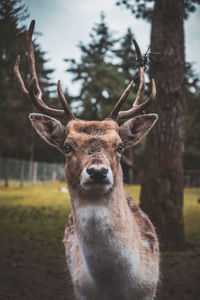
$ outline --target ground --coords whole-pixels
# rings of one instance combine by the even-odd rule
[[[0,189],[0,282],[0,299],[5,300],[10,299],[21,300],[25,299],[30,300],[34,299],[51,300],[69,300],[73,299],[72,288],[65,261],[64,247],[62,241],[65,225],[70,208],[69,194],[60,192],[60,188],[65,186],[64,182],[57,184],[49,184],[33,186],[27,185],[23,188],[13,185],[7,189],[2,187]],[[200,212],[200,203],[197,202],[200,197],[200,189],[185,189],[184,211],[187,246],[187,250],[181,253],[171,252],[161,254],[161,280],[157,295],[157,300],[187,300],[200,299],[200,289],[199,285],[200,279],[200,224],[199,220]],[[126,186],[125,189],[137,202],[139,197],[139,186]]]

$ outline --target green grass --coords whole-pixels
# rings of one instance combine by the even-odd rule
[[[62,228],[62,233],[64,230],[64,226],[67,219],[67,215],[70,210],[70,201],[68,193],[62,193],[59,191],[60,187],[65,186],[65,183],[59,183],[55,184],[47,184],[31,186],[32,185],[27,185],[23,188],[19,188],[16,184],[8,188],[0,187],[0,211],[1,225],[3,221],[5,225],[11,222],[22,229],[26,227],[30,233],[39,234],[42,228],[48,230],[55,229],[55,236]],[[184,213],[186,237],[189,242],[197,244],[200,244],[200,224],[199,220],[200,212],[200,205],[197,201],[200,197],[200,188],[187,188],[184,193]],[[126,192],[130,194],[138,205],[140,190],[140,186],[125,185]]]
[[[183,213],[184,211],[185,230],[186,240],[193,244],[198,245],[200,246],[200,203],[198,203],[198,199],[200,199],[200,188],[186,188],[184,194],[184,208]]]
[[[63,237],[65,225],[70,206],[69,194],[61,193],[58,189],[65,184],[47,184],[43,185],[29,186],[27,185],[23,188],[13,186],[7,189],[5,188],[0,188],[0,237],[4,242],[4,249],[8,249],[13,244],[17,251],[22,251],[24,248],[31,251],[32,260],[37,260],[38,257],[44,256],[57,259],[58,256],[63,257],[64,255],[63,246],[61,242]],[[28,251],[27,252],[27,260],[28,258]]]

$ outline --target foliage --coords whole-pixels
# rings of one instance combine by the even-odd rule
[[[26,86],[28,86],[30,77],[28,72],[27,55],[26,51],[27,47],[26,36],[26,28],[22,23],[28,18],[28,11],[26,7],[21,4],[22,0],[1,0],[0,5],[0,90],[0,112],[1,132],[0,141],[1,147],[0,152],[0,156],[18,158],[33,158],[33,154],[41,153],[41,149],[46,149],[41,142],[37,142],[35,138],[35,133],[32,128],[28,119],[28,113],[29,113],[35,110],[22,95],[17,85],[14,75],[13,69],[16,61],[17,55],[21,55],[21,64],[20,68],[22,76],[25,82]],[[49,87],[53,84],[49,83],[50,76],[53,70],[45,68],[46,59],[44,58],[45,52],[40,49],[40,47],[34,39],[35,56],[36,60],[36,66],[41,87],[44,92],[44,99],[49,96]],[[48,154],[45,158],[48,159]]]
[[[185,76],[186,98],[186,129],[185,140],[184,163],[184,170],[199,170],[200,162],[200,142],[199,138],[200,134],[200,126],[199,122],[200,118],[200,94],[199,77],[194,71],[191,64],[187,63],[186,64]]]
[[[119,6],[124,6],[129,10],[130,10],[132,14],[133,14],[138,18],[146,19],[147,21],[151,21],[153,10],[153,5],[155,1],[156,0],[117,0],[116,5]],[[189,16],[189,14],[195,11],[198,4],[200,4],[200,0],[184,0],[184,16],[186,20]]]
[[[200,126],[199,122],[200,116],[200,93],[196,94],[190,94],[187,99],[188,101],[187,106],[186,127],[185,149],[184,156],[184,169],[195,170],[195,169],[199,170],[200,162],[200,143],[199,139],[200,133]]]
[[[131,48],[132,44],[133,34],[129,28],[124,37],[120,40],[114,39],[105,21],[105,17],[102,13],[100,22],[93,27],[90,36],[90,42],[86,45],[80,42],[79,47],[81,51],[81,55],[80,62],[78,62],[73,59],[65,59],[66,63],[70,63],[70,67],[66,71],[72,73],[74,81],[81,81],[81,87],[80,94],[73,100],[80,100],[76,102],[80,108],[80,101],[82,108],[79,116],[84,119],[90,119],[101,120],[108,116],[113,106],[121,95],[126,86],[133,76],[135,65],[135,51]],[[120,44],[119,50],[116,49],[116,44]],[[133,98],[133,92],[131,96]]]

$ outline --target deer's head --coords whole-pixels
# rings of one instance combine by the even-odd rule
[[[31,80],[28,91],[25,86],[19,71],[20,57],[18,57],[15,67],[15,73],[20,87],[23,93],[28,99],[32,103],[45,114],[32,113],[29,117],[38,134],[48,143],[52,146],[57,147],[66,157],[66,176],[69,185],[83,192],[100,195],[109,192],[117,184],[117,180],[122,177],[120,163],[121,153],[125,148],[134,146],[144,138],[156,122],[157,118],[157,114],[145,114],[132,118],[134,116],[144,110],[153,100],[156,94],[156,89],[154,81],[152,79],[152,92],[149,98],[143,103],[144,88],[145,84],[144,77],[144,69],[141,63],[139,72],[140,82],[137,96],[132,108],[127,111],[120,111],[121,106],[127,97],[133,84],[133,80],[129,85],[118,101],[108,118],[103,121],[86,121],[75,118],[70,109],[61,88],[60,82],[58,82],[58,93],[64,110],[52,109],[43,102],[41,89],[40,89],[35,67],[35,61],[32,40],[32,35],[34,27],[34,21],[32,21],[27,35],[29,65]],[[141,52],[135,40],[134,42],[138,59],[141,62]],[[130,118],[130,119],[118,127],[117,120],[125,118]],[[57,117],[65,119],[67,125],[63,126],[60,121],[52,117]]]

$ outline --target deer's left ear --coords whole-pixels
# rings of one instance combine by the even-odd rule
[[[129,120],[120,126],[120,131],[119,133],[122,140],[124,144],[125,148],[131,147],[135,145],[141,141],[148,133],[154,125],[158,119],[158,115],[156,114],[147,114],[145,115],[141,115]]]
[[[42,114],[36,113],[31,113],[29,116],[31,122],[33,126],[42,139],[43,139],[49,144],[52,146],[57,147],[62,147],[66,137],[65,128],[59,121],[51,117]]]

